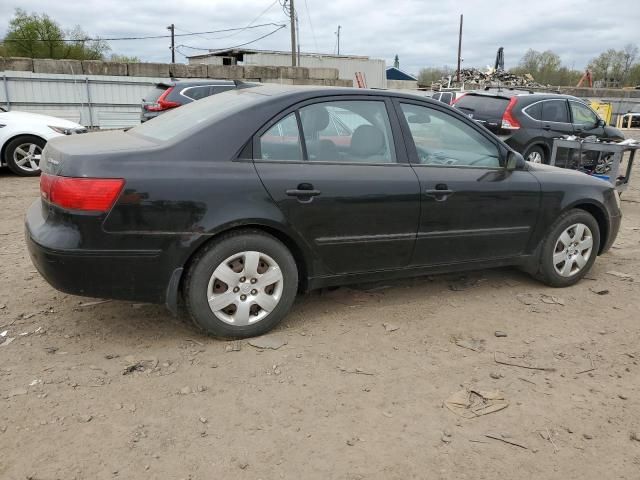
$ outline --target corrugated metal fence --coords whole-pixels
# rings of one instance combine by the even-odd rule
[[[140,108],[141,100],[154,84],[161,81],[170,81],[166,78],[84,75],[50,74],[40,74],[16,71],[5,71],[0,73],[0,104],[8,110],[14,110],[45,114],[68,119],[89,127],[108,128],[121,128],[138,124],[140,120]]]

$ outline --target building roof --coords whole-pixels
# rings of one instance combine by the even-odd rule
[[[241,56],[245,54],[256,54],[261,53],[268,54],[291,55],[291,51],[260,50],[254,49],[230,49],[226,50],[212,50],[206,53],[196,55],[186,56],[190,59],[205,58],[214,56],[233,57]],[[344,59],[347,58],[364,60],[368,60],[371,58],[367,56],[345,55],[340,55],[320,53],[305,52],[301,52],[300,56],[306,56],[340,58]]]
[[[387,80],[398,80],[417,81],[417,78],[395,67],[387,67],[386,72],[386,76]]]

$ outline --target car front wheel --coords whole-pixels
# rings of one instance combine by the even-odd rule
[[[185,302],[191,318],[195,324],[209,334],[222,337],[243,338],[262,334],[270,330],[286,316],[294,301],[298,286],[298,273],[295,261],[288,249],[277,239],[261,231],[241,231],[226,235],[208,245],[196,256],[187,272],[184,288]]]
[[[591,268],[599,251],[600,235],[598,224],[594,217],[586,211],[578,209],[572,209],[561,216],[551,228],[542,245],[539,262],[538,278],[548,285],[555,287],[563,287],[572,285],[578,282]]]
[[[5,161],[10,170],[14,173],[21,176],[36,176],[40,174],[40,163],[42,152],[46,143],[44,139],[34,136],[20,136],[9,142],[5,150]]]

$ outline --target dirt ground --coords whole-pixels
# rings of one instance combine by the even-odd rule
[[[0,332],[7,331],[0,353],[0,479],[409,479],[639,479],[640,471],[640,172],[635,186],[623,196],[624,221],[614,249],[598,259],[589,277],[570,289],[550,289],[513,269],[474,272],[468,275],[429,277],[310,294],[298,299],[292,313],[270,337],[285,344],[277,349],[259,349],[245,341],[227,342],[204,337],[157,306],[114,301],[103,303],[59,293],[46,284],[31,264],[23,240],[23,214],[38,193],[38,180],[21,178],[0,171]],[[498,391],[508,403],[507,408],[470,419],[455,415],[443,402],[460,390]]]

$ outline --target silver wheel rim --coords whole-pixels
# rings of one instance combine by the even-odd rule
[[[42,149],[40,146],[34,143],[25,143],[18,146],[13,153],[13,160],[16,166],[25,171],[30,172],[34,172],[40,170],[39,164],[41,159]]]
[[[282,296],[283,286],[283,279],[282,272],[278,264],[270,257],[263,253],[255,251],[245,251],[233,255],[224,260],[214,271],[207,286],[207,297],[210,308],[217,318],[228,324],[236,326],[244,326],[254,324],[266,318],[277,306]]]
[[[542,163],[542,156],[539,152],[535,151],[531,152],[530,152],[527,158],[528,161],[534,163]]]
[[[563,231],[559,237],[554,248],[553,261],[555,271],[560,275],[564,277],[571,277],[581,271],[587,263],[592,253],[593,245],[593,239],[591,230],[584,224],[578,223],[572,225]]]

